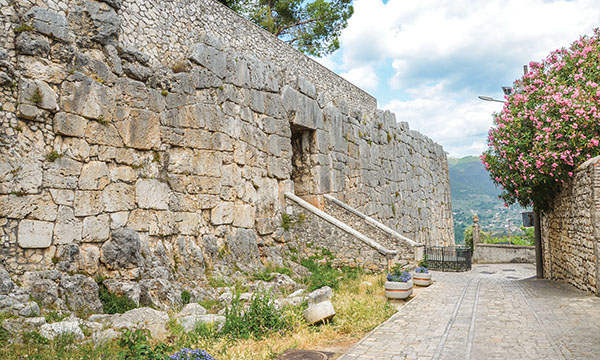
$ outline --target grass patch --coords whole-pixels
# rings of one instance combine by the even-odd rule
[[[110,293],[104,284],[102,283],[104,279],[102,278],[97,278],[96,281],[99,287],[99,298],[103,305],[103,309],[104,313],[109,314],[123,313],[138,307],[135,302],[124,295],[122,296]]]
[[[24,23],[13,29],[14,34],[18,34],[22,32],[33,31],[34,31],[34,29],[31,25],[27,24]]]
[[[46,159],[50,162],[54,162],[54,161],[63,157],[63,154],[58,153],[58,152],[54,150],[52,151],[46,155]]]
[[[335,344],[343,344],[347,346],[357,341],[379,324],[386,320],[396,311],[394,305],[388,302],[383,293],[384,274],[365,274],[358,268],[342,268],[337,290],[332,300],[337,315],[330,323],[316,327],[307,325],[301,315],[302,307],[288,307],[278,310],[271,306],[269,293],[258,294],[249,302],[247,314],[240,312],[241,304],[233,302],[228,311],[229,324],[226,332],[219,332],[213,325],[199,325],[193,332],[185,333],[174,321],[168,325],[172,334],[163,342],[158,342],[151,338],[148,333],[142,330],[126,332],[121,338],[103,345],[96,346],[91,342],[87,343],[79,342],[74,346],[69,338],[52,341],[45,340],[36,332],[26,334],[26,340],[21,344],[10,344],[0,347],[0,359],[21,358],[24,353],[30,358],[39,360],[62,359],[71,360],[90,359],[164,359],[183,348],[204,349],[217,360],[250,360],[273,359],[289,348],[308,349],[318,349]],[[209,303],[203,302],[203,306],[210,308]]]
[[[292,224],[292,220],[291,215],[286,213],[282,213],[281,218],[281,226],[285,231],[289,231],[290,228]]]
[[[308,287],[307,291],[309,292],[327,285],[333,289],[338,289],[341,272],[332,266],[330,261],[324,262],[326,263],[316,261],[315,257],[309,257],[311,258],[301,260],[301,265],[305,266],[312,274],[303,280]]]

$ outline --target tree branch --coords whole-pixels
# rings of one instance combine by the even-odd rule
[[[277,36],[281,35],[283,32],[291,28],[318,21],[315,19],[307,19],[309,20],[300,21],[293,24],[287,25],[279,28],[275,34]]]

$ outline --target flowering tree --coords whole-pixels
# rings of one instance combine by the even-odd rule
[[[524,207],[532,206],[537,210],[543,211],[549,209],[552,200],[566,181],[574,175],[574,170],[586,160],[600,153],[600,31],[595,28],[593,36],[583,36],[566,48],[556,50],[540,63],[530,63],[530,72],[515,82],[513,95],[507,96],[503,111],[494,114],[494,126],[489,130],[488,149],[481,157],[494,182],[503,188],[501,197],[507,206],[517,202]]]

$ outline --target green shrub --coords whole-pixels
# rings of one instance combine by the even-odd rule
[[[316,263],[314,257],[301,260],[301,264],[305,267],[312,273],[306,280],[309,292],[327,285],[333,289],[337,289],[339,282],[340,272],[332,266],[332,265],[329,261],[325,263]]]
[[[267,282],[271,281],[274,278],[275,274],[274,276],[268,267],[262,270],[257,272],[252,275],[253,280],[259,280]]]
[[[47,345],[51,342],[45,338],[40,335],[39,332],[35,331],[30,331],[32,332],[27,332],[22,335],[23,342],[26,344],[31,345]]]
[[[292,220],[290,215],[286,213],[282,213],[281,220],[281,226],[285,231],[289,231],[290,228],[292,223]]]
[[[59,322],[63,320],[69,316],[67,313],[64,313],[56,310],[52,310],[44,315],[44,317],[47,323],[50,323]]]
[[[260,339],[269,334],[278,331],[288,329],[289,325],[282,311],[276,308],[270,292],[266,291],[259,291],[253,295],[245,312],[239,293],[232,300],[231,305],[226,308],[225,314],[226,320],[221,333],[235,339],[236,338],[248,339],[252,336],[253,338]]]
[[[183,290],[181,293],[181,299],[183,304],[186,305],[190,303],[191,297],[191,293],[187,290]]]
[[[58,159],[63,157],[63,154],[58,153],[57,151],[53,150],[53,151],[48,154],[47,154],[46,158],[49,162],[53,162]]]
[[[133,331],[129,330],[125,330],[119,340],[119,345],[125,349],[119,353],[119,360],[135,360],[139,359],[150,360],[169,359],[168,355],[170,348],[164,344],[158,344],[153,347],[148,344],[148,341],[152,338],[148,329],[137,329]]]
[[[99,298],[103,305],[103,309],[104,313],[109,314],[123,313],[138,307],[134,301],[130,299],[126,296],[120,296],[115,294],[111,294],[105,286],[101,283],[99,283]]]

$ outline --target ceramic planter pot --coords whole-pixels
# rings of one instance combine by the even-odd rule
[[[385,281],[385,296],[390,299],[406,299],[412,294],[413,290],[413,281],[409,280],[408,282],[399,282]]]
[[[414,273],[413,276],[414,284],[418,286],[429,286],[431,283],[431,276],[432,276],[431,272],[429,273]]]

